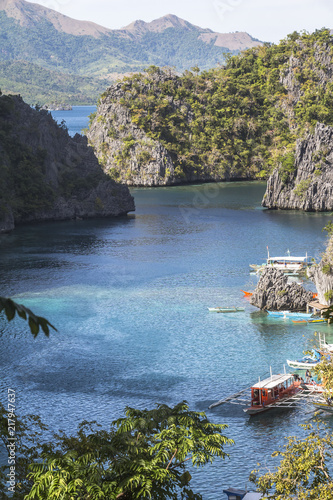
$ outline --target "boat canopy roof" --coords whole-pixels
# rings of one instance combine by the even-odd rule
[[[295,262],[306,262],[308,258],[308,256],[301,256],[303,257],[297,256],[280,256],[276,257],[270,257],[266,260],[269,261],[276,261]]]
[[[286,382],[286,381],[294,378],[292,374],[279,374],[277,375],[272,375],[272,376],[253,385],[252,388],[257,389],[263,389],[263,388],[267,389],[271,389],[282,383]]]

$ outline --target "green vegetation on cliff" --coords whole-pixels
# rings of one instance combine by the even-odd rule
[[[226,66],[199,73],[199,68],[194,68],[177,77],[171,70],[152,66],[144,73],[136,74],[123,80],[120,92],[112,87],[101,96],[100,107],[106,101],[116,102],[130,110],[131,121],[141,129],[152,139],[159,141],[171,155],[175,168],[176,176],[185,180],[191,171],[203,176],[215,178],[247,178],[264,177],[278,165],[286,179],[294,167],[295,140],[312,130],[317,120],[328,125],[333,124],[333,81],[331,76],[333,49],[333,38],[328,30],[322,29],[311,34],[294,32],[276,46],[268,44],[248,50],[237,56],[229,57]]]

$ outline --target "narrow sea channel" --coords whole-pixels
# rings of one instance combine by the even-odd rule
[[[208,411],[209,404],[241,389],[269,373],[282,371],[287,358],[295,359],[316,340],[315,330],[320,327],[298,325],[282,320],[270,320],[247,302],[240,290],[252,290],[258,280],[249,274],[249,264],[263,262],[268,245],[271,254],[284,254],[288,249],[294,254],[308,254],[318,259],[324,248],[325,234],[321,231],[333,215],[262,210],[260,203],[265,189],[264,182],[241,183],[132,189],[136,204],[136,213],[117,219],[61,222],[18,227],[13,233],[0,237],[0,277],[1,295],[12,296],[46,318],[60,330],[46,339],[41,335],[34,341],[22,319],[9,326],[0,320],[1,399],[9,387],[15,387],[20,414],[36,413],[52,428],[74,432],[79,421],[95,419],[107,427],[112,420],[122,415],[125,406],[152,408],[157,402],[172,405],[186,399],[192,409],[206,411],[211,421],[228,424],[227,435],[235,440],[235,445],[229,448],[230,458],[193,473],[195,486],[205,500],[223,499],[222,489],[229,486],[244,487],[251,471],[258,463],[272,464],[271,452],[284,443],[284,437],[302,432],[297,427],[312,415],[301,410],[282,411],[250,418],[237,405],[226,405]],[[208,306],[245,306],[245,312],[234,314],[208,313]],[[328,341],[333,343],[333,327],[320,326]],[[326,417],[327,424],[332,426],[333,419]]]

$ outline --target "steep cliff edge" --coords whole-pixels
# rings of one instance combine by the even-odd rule
[[[266,192],[263,201],[263,206],[271,209],[275,208],[284,209],[297,209],[307,211],[329,211],[333,210],[333,128],[317,122],[314,133],[310,135],[304,140],[298,140],[296,146],[295,159],[290,173],[277,168],[268,180]]]
[[[133,83],[129,78],[112,86],[101,96],[96,113],[90,125],[87,135],[89,142],[93,147],[103,169],[113,178],[129,185],[142,186],[160,186],[201,181],[211,181],[228,179],[234,175],[227,170],[218,170],[219,155],[211,155],[211,161],[207,160],[205,165],[198,165],[193,162],[198,160],[196,150],[189,153],[181,151],[182,143],[186,143],[186,137],[189,133],[189,125],[193,121],[194,115],[189,104],[182,98],[176,99],[173,95],[164,96],[162,89],[168,86],[175,88],[181,87],[181,79],[168,70],[164,71],[156,68],[143,80]],[[182,118],[184,122],[181,133],[183,137],[178,138],[176,132],[171,133],[160,129],[166,127],[168,121],[167,114]],[[135,112],[130,109],[129,94],[140,93],[141,102],[152,108]],[[148,130],[141,126],[141,119],[152,119],[152,129]],[[163,100],[164,112],[163,116],[159,116],[160,110],[154,109],[158,99]],[[175,149],[175,144],[180,146],[179,152]]]
[[[115,179],[127,184],[141,186],[155,186],[168,185],[179,182],[180,178],[175,175],[174,166],[170,155],[160,142],[151,138],[132,121],[129,110],[119,102],[124,96],[122,84],[118,83],[108,89],[108,93],[100,102],[94,119],[87,134],[89,142],[94,146],[95,152],[105,172]]]
[[[308,211],[323,211],[332,210],[333,206],[333,150],[332,107],[333,65],[332,36],[327,32],[325,37],[320,39],[313,39],[311,46],[306,38],[295,40],[296,46],[289,58],[288,62],[280,73],[280,82],[287,91],[287,99],[283,99],[281,105],[288,119],[289,127],[296,141],[296,146],[289,145],[287,156],[278,158],[278,165],[268,180],[267,188],[262,205],[268,208],[293,209]]]
[[[72,139],[65,128],[58,125],[47,111],[37,111],[29,106],[18,96],[4,96],[0,97],[0,232],[11,231],[16,223],[76,218],[117,216],[134,210],[134,201],[127,188],[111,180],[102,170],[91,148],[87,146],[87,139],[77,134]]]
[[[318,295],[318,300],[320,304],[328,305],[329,306],[333,304],[333,235],[332,232],[328,241],[326,249],[319,264],[312,266],[308,272],[309,276],[315,284],[317,289]]]

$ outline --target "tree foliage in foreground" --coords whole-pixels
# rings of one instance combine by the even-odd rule
[[[41,431],[47,429],[41,423],[39,418],[31,416],[17,421],[16,464],[16,486],[13,499],[22,500],[57,499],[70,500],[121,499],[128,500],[145,498],[164,499],[202,499],[201,495],[192,491],[190,487],[191,476],[188,470],[189,465],[199,467],[213,462],[216,457],[227,458],[224,446],[234,442],[220,433],[228,426],[210,423],[204,413],[189,411],[187,403],[183,402],[173,407],[159,405],[154,410],[138,410],[131,408],[126,408],[126,417],[113,422],[110,431],[103,430],[96,422],[82,422],[76,435],[71,437],[63,433],[55,434],[51,442],[42,444],[42,436]],[[6,447],[9,442],[6,408],[2,407],[0,424],[1,438]],[[6,499],[6,465],[0,469],[0,494]]]
[[[169,499],[185,498],[200,499],[201,495],[193,492],[189,487],[191,476],[187,468],[188,464],[199,467],[212,462],[217,457],[227,457],[223,447],[234,442],[220,433],[228,426],[209,423],[204,413],[190,411],[185,401],[172,408],[165,405],[159,405],[153,410],[139,410],[126,407],[126,417],[113,422],[109,432],[96,428],[94,424],[85,422],[81,425],[78,434],[73,437],[63,434],[57,437],[57,441],[48,452],[42,454],[44,461],[32,465],[29,477],[34,483],[26,500],[41,499],[68,499],[76,498],[93,500],[102,499],[138,499],[142,498]]]
[[[33,483],[28,478],[29,467],[34,461],[39,460],[40,453],[42,448],[41,441],[44,432],[47,428],[41,421],[38,416],[30,415],[20,418],[15,415],[14,419],[15,423],[15,440],[15,485],[14,492],[8,495],[8,465],[0,465],[0,498],[4,499],[9,497],[13,500],[22,500],[27,493],[28,495]],[[0,401],[0,440],[8,454],[12,448],[7,446],[13,446],[13,442],[9,427],[9,414],[8,410]]]
[[[273,453],[272,457],[280,457],[281,460],[279,466],[273,471],[262,468],[257,469],[251,473],[250,480],[255,483],[258,489],[263,493],[265,498],[276,500],[296,499],[301,500],[333,500],[333,480],[331,468],[333,453],[333,436],[331,432],[327,432],[322,436],[322,424],[315,429],[311,424],[300,426],[308,430],[308,434],[304,439],[300,439],[294,436],[288,437],[287,443],[284,447],[283,451],[277,451]]]

